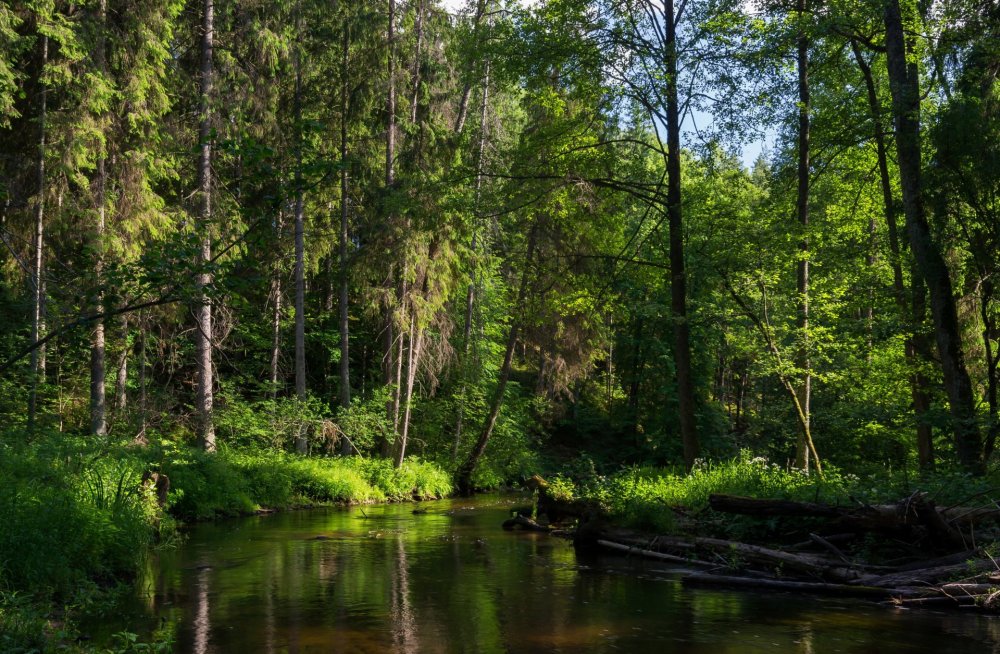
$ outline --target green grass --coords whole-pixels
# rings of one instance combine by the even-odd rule
[[[452,493],[451,480],[447,473],[433,464],[410,457],[397,470],[389,460],[354,457],[307,458],[276,451],[238,451],[225,448],[212,455],[186,448],[167,452],[160,468],[171,480],[171,513],[183,520],[196,520],[249,513],[261,508],[280,509],[318,504],[361,503],[439,498]]]
[[[705,526],[736,536],[755,530],[764,532],[779,525],[740,517],[705,514],[710,494],[728,494],[760,498],[785,499],[843,505],[894,503],[916,491],[924,492],[940,506],[959,504],[998,487],[997,475],[976,478],[962,471],[944,470],[922,476],[907,470],[883,471],[879,474],[861,477],[828,468],[823,477],[784,468],[744,450],[738,457],[727,461],[699,464],[688,476],[669,470],[648,467],[627,469],[607,477],[591,478],[573,492],[598,502],[615,518],[625,526],[669,533],[677,528],[675,508],[688,515],[701,515]]]

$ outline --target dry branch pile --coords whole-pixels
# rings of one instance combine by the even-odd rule
[[[701,567],[707,570],[684,577],[685,585],[714,585],[786,590],[881,599],[902,606],[955,606],[1000,611],[1000,566],[982,545],[994,534],[1000,519],[1000,509],[994,504],[983,507],[938,507],[925,494],[916,493],[895,504],[845,506],[721,495],[710,496],[710,507],[715,512],[765,518],[804,519],[808,539],[779,547],[698,536],[650,536],[613,528],[579,529],[577,537],[579,544],[601,547],[636,555]],[[896,544],[903,557],[876,566],[866,561],[854,545],[875,536],[881,544]]]

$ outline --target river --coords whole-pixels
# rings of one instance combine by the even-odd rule
[[[1000,653],[1000,619],[973,613],[896,609],[860,600],[832,599],[788,593],[687,589],[677,581],[684,571],[659,563],[608,555],[578,555],[568,541],[542,534],[502,531],[500,526],[513,505],[526,500],[507,495],[420,503],[298,511],[193,525],[179,547],[154,554],[135,600],[102,622],[105,634],[124,627],[148,637],[153,628],[172,633],[176,652],[211,653],[289,652],[653,652],[721,654],[751,652],[896,654],[901,652]]]

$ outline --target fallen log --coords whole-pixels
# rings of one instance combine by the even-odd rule
[[[744,588],[780,590],[829,595],[883,599],[917,596],[920,592],[908,589],[892,589],[833,583],[766,579],[699,573],[694,573],[681,578],[682,584],[686,586],[718,586]]]
[[[975,606],[980,605],[989,597],[985,595],[965,595],[961,596],[943,596],[903,598],[896,598],[891,601],[895,606],[910,607],[949,606]]]
[[[773,568],[780,568],[811,576],[842,582],[858,579],[864,574],[855,566],[848,566],[839,561],[813,554],[794,553],[733,541],[713,538],[699,537],[687,539],[669,536],[657,536],[656,538],[640,541],[634,538],[624,539],[624,545],[659,552],[688,553],[699,550],[720,555],[731,564],[733,559],[740,559]],[[604,541],[623,543],[623,539],[604,537]]]
[[[596,542],[603,547],[620,551],[633,555],[678,563],[688,566],[717,568],[715,567],[719,567],[715,564],[664,553],[606,540],[598,539]]]
[[[923,584],[934,585],[942,581],[960,576],[964,573],[968,576],[973,576],[996,567],[991,560],[979,559],[967,562],[905,571],[879,575],[866,575],[856,580],[856,584],[881,587],[893,587],[919,585]]]

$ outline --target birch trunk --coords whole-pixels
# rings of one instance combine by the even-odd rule
[[[38,190],[35,209],[35,223],[33,249],[33,312],[30,339],[33,344],[41,338],[44,300],[43,263],[46,178],[45,171],[47,106],[47,89],[41,79],[41,73],[47,64],[48,56],[48,36],[42,35],[40,39],[39,112],[38,158],[36,164],[36,177]],[[30,356],[31,383],[29,391],[27,425],[30,432],[34,429],[37,410],[37,397],[41,374],[39,348],[34,348]]]
[[[203,30],[201,48],[201,80],[199,116],[199,130],[200,152],[198,168],[198,185],[200,205],[199,225],[202,235],[200,262],[205,267],[212,260],[212,247],[211,226],[212,212],[211,161],[212,157],[211,134],[211,104],[213,99],[214,0],[203,0]],[[198,415],[198,434],[204,448],[208,452],[216,451],[216,443],[213,416],[213,376],[212,307],[205,290],[213,282],[209,272],[199,272],[196,282],[198,302],[196,308],[197,387],[195,404]]]

